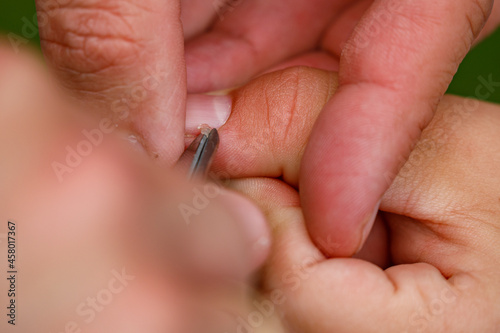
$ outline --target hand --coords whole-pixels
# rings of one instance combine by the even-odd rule
[[[335,250],[320,248],[328,255],[343,256],[352,254],[360,248],[370,230],[381,197],[393,179],[382,174],[394,175],[411,150],[412,146],[429,120],[458,65],[480,32],[489,14],[493,0],[470,1],[417,2],[393,0],[352,2],[345,0],[252,1],[232,3],[225,9],[212,0],[185,1],[184,25],[189,38],[203,32],[186,45],[188,87],[191,92],[223,88],[244,82],[257,73],[288,58],[311,50],[320,45],[323,53],[308,54],[295,61],[335,68],[328,54],[340,57],[340,91],[325,108],[312,135],[302,169],[301,194],[309,229],[315,240],[328,233],[336,244]],[[87,106],[112,112],[140,134],[150,154],[171,165],[182,152],[186,84],[178,1],[163,2],[130,0],[116,3],[112,0],[84,4],[79,1],[71,1],[62,5],[50,0],[37,0],[38,11],[47,19],[39,26],[44,52],[66,86]],[[207,8],[214,5],[224,19],[208,29],[216,13]],[[499,21],[497,6],[489,30]],[[221,125],[227,117],[216,115],[216,125]],[[192,13],[203,8],[199,16]]]
[[[493,1],[404,1],[394,0],[372,1],[264,1],[239,2],[225,11],[222,21],[218,20],[210,29],[189,41],[186,47],[186,57],[188,69],[188,86],[191,91],[204,91],[224,88],[245,82],[252,76],[291,57],[303,55],[305,60],[295,59],[293,63],[311,64],[325,68],[335,68],[335,63],[324,59],[326,54],[340,59],[339,91],[325,107],[311,135],[304,159],[300,184],[302,201],[309,231],[320,248],[329,256],[348,256],[356,252],[363,244],[371,228],[382,195],[390,185],[393,177],[406,159],[422,130],[430,120],[437,104],[444,93],[459,64],[479,34],[488,17]],[[493,17],[483,35],[494,28],[500,20],[500,5],[496,4]],[[329,249],[322,247],[319,240],[326,233],[337,246]],[[317,46],[324,52],[307,55]],[[192,21],[186,16],[185,25],[190,26]]]
[[[99,111],[101,115],[112,117],[114,121],[139,133],[150,154],[157,158],[166,165],[173,165],[182,153],[184,146],[184,141],[186,98],[186,78],[183,41],[179,1],[130,0],[124,1],[66,1],[40,0],[36,2],[38,12],[41,44],[47,61],[58,76],[62,85],[75,97],[75,101],[88,110]]]
[[[109,118],[84,117],[81,109],[72,104],[34,60],[23,54],[17,55],[0,48],[0,71],[4,74],[0,79],[0,151],[3,158],[0,168],[0,234],[17,239],[12,268],[8,268],[7,257],[0,266],[3,273],[15,269],[18,273],[12,282],[3,277],[0,283],[5,316],[0,325],[1,332],[10,332],[16,329],[21,332],[206,332],[212,329],[221,331],[228,319],[220,314],[223,308],[241,307],[240,295],[213,298],[214,290],[233,295],[220,284],[220,279],[235,278],[243,282],[253,270],[261,265],[268,252],[269,237],[263,214],[241,195],[206,184],[189,184],[183,181],[185,175],[157,165],[141,150],[133,150],[128,140],[131,133],[114,128]],[[197,211],[188,218],[179,211],[182,204]],[[17,318],[8,317],[11,299],[15,299],[14,308]],[[7,238],[0,237],[1,251],[7,251]],[[9,229],[8,220],[16,224],[15,230]],[[16,297],[6,296],[11,288]],[[15,326],[8,324],[7,320],[14,320]]]
[[[342,51],[355,30],[364,26],[366,34],[358,35],[357,46],[364,48],[384,42],[385,37],[380,33],[391,34],[390,29],[399,28],[393,32],[394,37],[403,27],[398,27],[398,19],[406,15],[411,18],[414,11],[411,4],[393,4],[389,1],[355,0],[337,0],[333,1],[321,0],[295,0],[291,1],[279,0],[268,1],[218,0],[181,0],[184,33],[186,40],[186,56],[188,71],[188,87],[191,92],[202,92],[227,88],[244,83],[256,75],[276,65],[308,65],[324,69],[337,70]],[[496,5],[478,39],[482,38],[494,30],[500,21],[500,5]],[[461,1],[460,15],[445,18],[460,21],[466,19],[467,9],[464,4],[471,1]],[[440,15],[449,11],[439,12],[440,8],[432,7],[426,9],[428,2],[415,5],[422,10]],[[434,26],[427,25],[428,32],[433,33]],[[408,33],[400,37],[412,39]],[[390,46],[383,43],[380,49]],[[428,55],[439,59],[437,54]],[[427,17],[419,17],[423,22]],[[364,62],[372,59],[360,59]]]
[[[325,102],[336,89],[336,75],[312,69],[301,68],[266,74],[234,93],[232,116],[220,131],[224,140],[218,166],[227,168],[232,166],[238,176],[265,177],[232,181],[232,187],[252,197],[266,213],[274,232],[273,252],[266,267],[263,288],[266,294],[259,307],[241,316],[252,329],[250,314],[259,310],[262,317],[279,310],[288,326],[295,332],[497,332],[500,327],[500,284],[498,280],[500,257],[500,170],[497,166],[500,162],[500,106],[447,95],[439,105],[436,114],[388,191],[384,194],[374,227],[363,249],[353,258],[329,258],[319,251],[308,235],[296,186],[304,146],[310,129]],[[326,248],[337,245],[325,234],[320,243]],[[256,113],[264,104],[268,107],[265,113]],[[247,140],[243,146],[233,145],[243,138]],[[264,139],[272,145],[258,145]],[[267,177],[281,177],[283,181]]]

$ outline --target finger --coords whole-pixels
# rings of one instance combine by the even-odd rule
[[[29,182],[27,177],[34,166],[40,166],[40,172],[52,176],[53,181],[57,179],[50,168],[50,164],[41,163],[51,153],[46,147],[58,142],[70,133],[73,128],[70,121],[72,109],[62,100],[55,81],[50,79],[47,74],[42,68],[41,62],[36,61],[33,55],[23,52],[16,54],[0,41],[0,69],[3,74],[0,80],[0,123],[2,127],[0,134],[0,148],[2,155],[7,156],[1,164],[2,170],[0,177],[0,182],[5,189],[13,189]],[[27,93],[31,98],[25,98]]]
[[[252,197],[266,213],[273,228],[273,251],[266,267],[265,286],[267,296],[263,302],[267,308],[277,309],[287,324],[302,332],[370,332],[374,331],[395,332],[420,330],[437,331],[452,327],[457,329],[478,330],[485,329],[494,322],[494,311],[488,310],[488,304],[481,308],[487,319],[479,323],[470,312],[469,308],[478,298],[489,304],[487,290],[483,284],[487,281],[465,273],[456,274],[447,281],[435,267],[427,264],[419,264],[395,266],[385,271],[367,262],[356,259],[326,259],[309,238],[300,209],[294,204],[299,200],[290,188],[277,180],[263,179],[237,180],[233,185]],[[380,323],[373,331],[373,322]]]
[[[305,53],[287,60],[265,71],[265,73],[273,72],[285,69],[292,67],[303,66],[315,68],[327,71],[331,71],[338,72],[339,66],[339,61],[337,57],[333,56],[327,52],[323,51],[315,51],[311,52],[307,52]]]
[[[300,163],[304,146],[308,139],[309,132],[317,116],[328,99],[335,92],[336,74],[307,68],[289,68],[284,70],[263,75],[233,93],[231,117],[219,131],[221,142],[212,175],[217,178],[250,177],[281,177],[290,185],[297,186]],[[384,223],[380,221],[375,232],[371,236],[368,243],[357,257],[376,263],[382,267],[386,267],[388,262],[387,247],[387,234]],[[275,198],[270,193],[268,198]],[[283,135],[284,130],[288,133]]]
[[[66,154],[70,143],[73,149],[83,142],[81,129],[75,123],[75,107],[64,99],[55,82],[35,59],[23,53],[15,54],[2,46],[0,50],[0,69],[3,74],[0,78],[0,152],[5,158],[1,164],[0,218],[15,223],[16,230],[10,235],[19,242],[21,230],[25,244],[22,248],[23,293],[15,292],[12,298],[16,303],[12,322],[20,331],[27,332],[39,330],[48,332],[84,330],[88,332],[100,332],[110,329],[122,330],[124,326],[131,332],[140,332],[139,321],[131,313],[137,314],[151,325],[161,330],[182,330],[180,319],[183,305],[169,301],[184,294],[173,287],[171,278],[163,279],[152,277],[153,266],[132,275],[130,263],[134,256],[120,248],[117,240],[124,230],[123,226],[133,215],[138,202],[135,197],[137,187],[133,186],[128,178],[132,168],[117,157],[116,146],[108,150],[110,141],[103,142],[72,171],[77,177],[66,176],[61,183],[51,165],[61,161],[60,156]],[[97,296],[103,298],[107,312],[101,313],[103,304],[97,301],[97,311],[87,301]],[[25,304],[22,311],[31,320],[20,320],[18,304]],[[4,320],[0,325],[2,331],[8,332],[12,326]],[[134,309],[134,305],[145,300],[147,304],[141,309]],[[138,242],[127,242],[128,249]],[[9,289],[6,279],[1,286]],[[17,266],[19,255],[12,265]],[[117,275],[122,278],[121,283],[116,280]],[[107,288],[113,282],[112,292]],[[17,276],[15,283],[17,289],[19,281]],[[7,266],[2,265],[2,270],[7,271]]]
[[[299,168],[302,152],[300,148],[307,140],[307,133],[320,110],[328,89],[326,84],[315,86],[311,82],[318,82],[328,78],[324,72],[306,68],[294,68],[279,72],[266,74],[236,92],[231,117],[220,130],[221,138],[221,146],[215,165],[214,176],[219,177],[280,177],[293,186],[297,185]],[[442,196],[448,197],[447,193],[471,193],[466,189],[443,189],[440,184],[450,182],[449,178],[455,168],[468,168],[468,159],[451,161],[446,165],[439,159],[434,158],[442,154],[442,150],[436,151],[435,144],[430,140],[436,140],[439,145],[444,145],[443,140],[449,141],[450,132],[455,139],[463,138],[458,142],[452,143],[445,151],[454,156],[451,151],[461,145],[465,150],[476,151],[484,151],[481,155],[494,160],[494,150],[496,146],[477,143],[478,147],[461,144],[461,142],[471,142],[483,129],[482,122],[496,123],[488,116],[482,116],[473,110],[490,109],[487,104],[482,104],[469,100],[446,96],[439,107],[439,111],[432,125],[415,148],[415,156],[411,156],[407,166],[402,169],[395,185],[399,184],[401,193],[390,189],[391,196],[399,199],[396,203],[409,202],[402,207],[411,207],[420,210],[410,213],[396,209],[394,203],[389,207],[383,205],[384,210],[401,215],[408,215],[416,220],[429,221],[443,219],[436,215],[422,215],[431,206],[436,208],[435,198]],[[473,175],[461,174],[459,178],[469,177],[471,182],[463,182],[464,186],[469,186],[481,192],[483,188],[497,187],[494,173],[486,177],[479,164],[473,168],[478,171]],[[358,255],[364,259],[369,259],[373,253],[378,253],[377,258],[386,258],[382,252],[387,249],[380,245],[387,242],[380,241],[385,235],[381,227],[383,223],[379,222],[377,230],[371,234],[372,240],[380,240],[366,245]],[[436,211],[440,213],[447,209],[469,211],[481,210],[490,211],[496,203],[485,199],[478,191],[477,196],[482,198],[483,206],[478,207],[475,202],[467,198],[457,197],[455,202],[470,202],[472,206],[452,208],[444,198],[440,203],[447,204]],[[291,121],[279,122],[291,108],[282,108],[291,97],[296,95]],[[412,247],[405,236],[400,238],[416,256],[421,254],[421,245]],[[439,258],[450,258],[451,252],[439,256],[433,256],[429,252],[429,260]],[[459,125],[468,128],[477,129],[478,133],[467,134]],[[279,129],[288,127],[290,135],[282,136]],[[335,242],[322,242],[321,246],[331,246],[334,250]],[[257,111],[267,107],[269,112],[263,115]],[[492,134],[483,136],[492,141],[496,136]],[[470,123],[473,118],[482,121],[478,124]],[[435,191],[428,191],[429,184],[433,184]],[[443,171],[447,175],[437,172],[431,173],[427,170]],[[477,238],[487,239],[486,235],[478,234]],[[478,231],[485,229],[479,226],[474,229]],[[447,235],[447,240],[458,235]],[[474,182],[485,186],[473,186]],[[306,88],[296,90],[297,86]],[[376,261],[383,267],[382,261]],[[268,198],[275,198],[270,193]],[[488,231],[491,236],[496,233]],[[415,170],[410,173],[412,166]],[[431,252],[436,249],[428,248]],[[491,197],[496,198],[494,192]]]
[[[210,91],[233,87],[249,80],[252,76],[281,61],[292,56],[313,48],[316,44],[322,30],[326,24],[346,2],[345,0],[329,1],[325,0],[303,1],[299,0],[287,1],[271,1],[260,0],[256,1],[237,2],[225,10],[223,20],[217,23],[210,32],[192,41],[186,45],[186,58],[188,74],[188,88],[190,92]]]
[[[133,128],[140,133],[152,154],[171,165],[181,154],[183,147],[186,75],[183,54],[183,38],[180,17],[179,1],[138,1],[134,0],[122,1],[109,0],[103,1],[90,1],[75,0],[60,2],[48,0],[37,0],[37,6],[42,48],[47,60],[58,76],[62,84],[72,92],[77,101],[90,110],[96,109],[102,111],[104,115]]]
[[[322,48],[335,55],[340,58],[342,50],[355,28],[361,18],[368,9],[373,4],[373,0],[360,0],[348,7],[333,20],[326,30],[321,41]]]
[[[471,1],[421,2],[387,0],[375,2],[359,23],[342,54],[339,77],[340,88],[317,120],[304,156],[301,171],[301,195],[308,227],[314,240],[329,234],[337,245],[334,250],[322,249],[332,256],[349,256],[360,249],[371,229],[381,196],[389,186],[391,177],[384,177],[389,173],[396,174],[401,160],[406,158],[419,135],[430,119],[439,99],[445,91],[460,62],[468,51],[487,18],[492,1]]]
[[[317,116],[337,87],[337,78],[335,73],[304,67],[297,67],[264,75],[232,93],[232,113],[225,125],[219,129],[220,145],[213,167],[216,174],[232,178],[237,177],[265,176],[270,177],[282,177],[288,184],[297,185],[300,161],[311,129]]]
[[[97,123],[79,116],[72,117],[75,107],[63,99],[55,85],[37,63],[22,54],[16,54],[0,49],[0,69],[5,75],[0,78],[0,139],[0,151],[5,160],[1,165],[0,218],[6,221],[15,221],[25,237],[26,245],[23,249],[23,270],[27,274],[22,284],[27,292],[15,299],[26,306],[23,311],[35,320],[16,322],[24,333],[43,327],[42,331],[58,331],[76,327],[89,332],[102,332],[109,328],[139,333],[145,329],[142,320],[146,318],[152,330],[186,332],[185,325],[193,323],[184,316],[196,316],[186,305],[189,295],[176,277],[166,243],[175,236],[162,232],[170,229],[168,224],[185,226],[189,235],[200,231],[197,226],[203,224],[209,228],[211,241],[204,240],[204,259],[210,260],[212,271],[197,269],[206,276],[232,274],[238,269],[245,276],[264,261],[269,241],[262,243],[262,237],[268,235],[262,212],[240,195],[221,191],[216,197],[202,185],[202,194],[163,167],[149,165],[147,156],[132,155],[118,136],[103,136],[95,142]],[[200,211],[187,224],[178,205],[183,202]],[[52,166],[56,163],[69,170],[60,180]],[[148,302],[141,310],[133,309],[136,302]],[[132,313],[140,313],[141,321],[136,318]],[[175,253],[180,257],[188,252]],[[73,163],[65,165],[69,158]]]
[[[181,17],[183,26],[184,38],[187,40],[205,31],[212,23],[216,19],[218,6],[217,5],[217,1],[209,0],[181,0],[181,6],[182,12]],[[224,8],[220,8],[221,11]]]
[[[373,0],[362,0],[345,9],[345,10],[337,16],[327,28],[321,41],[322,48],[339,57],[345,44],[348,40],[354,30],[355,27],[364,14],[373,3]],[[478,37],[476,38],[475,43],[479,42],[489,35],[497,28],[500,21],[500,4],[496,1],[493,6],[492,11],[484,27]]]
[[[476,43],[479,42],[488,36],[498,28],[500,23],[500,2],[496,1],[495,3],[494,1],[493,7],[491,11],[491,13],[484,27],[476,40]]]
[[[269,226],[273,233],[279,232],[280,224],[284,221],[273,216],[280,216],[280,212],[285,208],[300,208],[300,202],[298,194],[294,188],[277,179],[269,178],[256,177],[232,180],[228,183],[229,187],[248,196],[256,201],[268,219]],[[381,216],[375,225],[374,229],[362,251],[355,256],[355,258],[362,259],[383,268],[389,267],[388,236],[387,228]],[[322,240],[325,246],[329,246],[330,242],[328,238]],[[315,253],[319,256],[322,257],[316,248],[310,253]]]
[[[168,199],[169,203],[164,205],[158,212],[158,216],[154,217],[152,227],[158,224],[159,228],[155,228],[159,235],[157,244],[165,248],[170,262],[183,272],[186,280],[200,286],[209,282],[218,282],[232,280],[243,282],[253,273],[262,266],[268,255],[271,242],[266,221],[259,209],[251,201],[239,194],[222,188],[215,184],[198,184],[192,188],[185,191],[171,191],[175,186],[169,185],[169,193],[159,197],[162,202]],[[171,219],[167,224],[163,223],[165,212],[170,212]]]

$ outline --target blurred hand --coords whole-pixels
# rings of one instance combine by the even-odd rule
[[[500,263],[500,168],[500,106],[446,95],[439,105],[435,116],[382,200],[373,228],[363,249],[353,258],[329,258],[319,251],[307,233],[303,212],[297,191],[300,163],[309,132],[327,100],[337,88],[337,78],[335,74],[307,68],[294,68],[264,75],[233,93],[233,115],[220,130],[222,147],[217,162],[217,168],[231,171],[234,177],[258,177],[231,181],[232,187],[252,197],[261,207],[270,221],[274,236],[272,255],[266,266],[263,288],[266,295],[259,308],[252,308],[245,323],[252,327],[251,313],[259,310],[262,317],[278,308],[290,330],[302,332],[497,332],[500,328],[500,284],[498,278]],[[337,244],[327,233],[319,241],[322,247],[334,251]],[[234,145],[244,139],[244,145]]]
[[[252,203],[240,195],[209,184],[189,184],[183,180],[186,176],[164,167],[159,169],[139,147],[135,151],[129,141],[130,133],[115,128],[109,118],[84,117],[81,109],[66,99],[40,65],[24,54],[18,55],[0,49],[0,71],[4,74],[0,79],[0,151],[3,158],[0,167],[0,235],[12,231],[17,244],[14,269],[7,269],[7,257],[1,264],[2,272],[17,270],[15,293],[16,326],[9,325],[5,316],[11,310],[4,308],[4,317],[0,325],[3,332],[196,332],[224,329],[229,317],[224,311],[239,306],[238,297],[221,296],[215,291],[228,292],[235,286],[220,283],[229,279],[244,282],[249,274],[262,263],[268,252],[269,236],[263,215]],[[8,291],[11,282],[4,277],[0,283],[1,290]],[[0,241],[2,250],[7,250],[7,239],[2,237]],[[11,305],[6,292],[2,296],[2,304]],[[15,230],[9,229],[8,220],[16,224]]]

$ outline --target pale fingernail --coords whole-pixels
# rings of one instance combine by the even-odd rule
[[[356,252],[357,254],[362,249],[370,233],[374,223],[376,217],[378,213],[381,202],[381,199],[375,206],[373,212],[368,215],[362,225],[363,225],[362,233],[361,237],[360,244]]]
[[[199,126],[205,124],[213,128],[218,128],[225,124],[230,115],[232,106],[232,100],[230,96],[226,95],[212,95],[194,94],[189,96],[188,94],[186,106],[186,126],[185,124],[186,133],[195,133],[199,132]]]

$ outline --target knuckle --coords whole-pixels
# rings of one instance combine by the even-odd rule
[[[41,9],[49,18],[47,27],[41,27],[40,37],[44,52],[50,62],[59,70],[86,74],[91,73],[97,73],[111,68],[122,67],[132,64],[140,51],[139,39],[135,35],[134,30],[129,22],[130,16],[111,1],[106,1],[95,7],[87,7],[77,1],[71,1],[64,6],[57,6]]]

